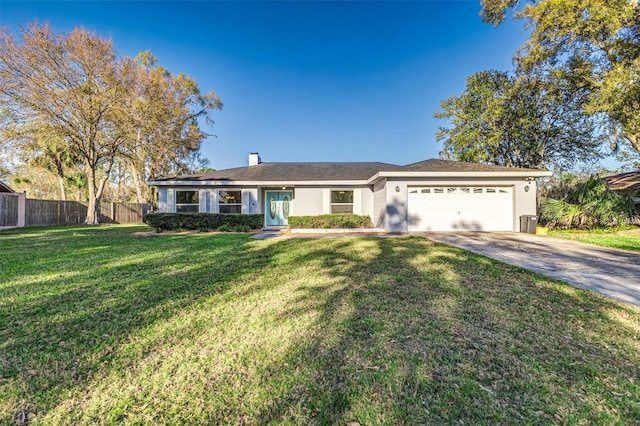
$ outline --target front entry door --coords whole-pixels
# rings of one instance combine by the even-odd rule
[[[266,226],[288,226],[288,218],[292,209],[292,191],[266,191],[265,206]]]

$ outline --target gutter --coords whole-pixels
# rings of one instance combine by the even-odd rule
[[[371,184],[380,179],[385,178],[484,178],[515,178],[522,179],[552,176],[553,172],[538,170],[526,170],[528,171],[508,172],[439,172],[409,171],[379,172],[367,180],[367,184]]]

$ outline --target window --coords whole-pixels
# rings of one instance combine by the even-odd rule
[[[199,213],[199,191],[176,191],[176,212],[181,213]]]
[[[353,191],[331,191],[331,214],[349,213],[353,213]]]
[[[219,190],[219,213],[242,213],[242,191],[227,191]]]

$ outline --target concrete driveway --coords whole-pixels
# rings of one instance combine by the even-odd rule
[[[640,307],[640,253],[608,248],[572,241],[521,233],[469,233],[418,233],[434,241],[465,249],[512,265],[529,269],[576,286],[589,289],[607,296]]]

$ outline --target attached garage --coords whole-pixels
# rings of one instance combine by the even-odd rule
[[[514,192],[512,186],[424,186],[420,187],[408,187],[408,231],[513,231],[514,221]]]

